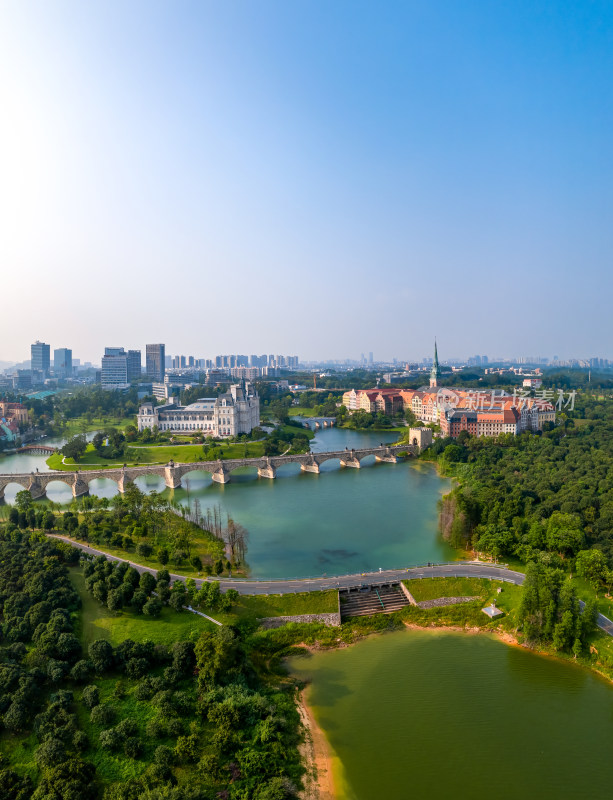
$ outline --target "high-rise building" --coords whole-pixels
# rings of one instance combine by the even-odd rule
[[[31,370],[41,373],[43,379],[48,377],[50,367],[50,345],[37,340],[34,344],[31,345]]]
[[[100,382],[102,388],[111,390],[129,387],[128,370],[128,358],[127,354],[123,348],[107,347],[104,355],[101,360],[101,378]]]
[[[102,358],[101,377],[101,386],[105,389],[114,389],[127,388],[132,381],[141,377],[141,350],[129,350],[127,353],[124,348],[106,347],[105,354]]]
[[[154,382],[163,382],[164,380],[166,365],[165,344],[146,344],[146,372],[148,377]]]
[[[127,355],[128,381],[129,383],[133,381],[141,378],[142,374],[141,350],[128,350]]]
[[[72,350],[67,348],[54,349],[54,362],[53,371],[56,378],[67,378],[72,377],[72,371],[73,367],[72,358]]]

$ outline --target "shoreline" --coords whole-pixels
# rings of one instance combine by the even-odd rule
[[[304,779],[304,789],[299,793],[300,800],[338,800],[333,773],[333,758],[328,740],[316,720],[306,698],[308,687],[298,691],[297,706],[304,732],[304,741],[300,746],[300,753],[306,766],[306,773]]]

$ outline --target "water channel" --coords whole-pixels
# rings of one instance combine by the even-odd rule
[[[443,799],[492,796],[500,800],[527,798],[564,800],[568,798],[610,799],[613,779],[613,687],[603,679],[570,663],[542,657],[483,635],[472,636],[452,631],[409,631],[368,638],[349,648],[291,659],[291,671],[312,682],[307,693],[312,710],[331,744],[338,800],[379,800],[386,797]]]
[[[329,575],[452,560],[456,555],[437,533],[437,501],[449,487],[448,481],[440,479],[430,465],[412,462],[393,464],[376,462],[369,456],[361,469],[341,468],[338,461],[324,462],[319,475],[301,472],[297,464],[281,466],[276,480],[258,479],[256,469],[232,472],[232,483],[224,485],[213,483],[208,473],[194,472],[184,478],[183,488],[174,491],[174,499],[185,504],[198,500],[203,510],[218,504],[249,531],[248,557],[252,578],[304,577],[311,575]],[[371,446],[397,440],[397,434],[380,432],[370,433],[331,428],[318,431],[311,444],[312,450],[319,452]],[[47,471],[45,456],[18,454],[0,459],[0,472]],[[70,488],[60,482],[49,485],[48,498],[56,502],[69,503],[72,498]],[[91,490],[98,495],[112,497],[117,491],[116,484],[108,479],[92,482]],[[169,492],[160,478],[150,476],[136,480],[141,489]],[[12,483],[6,490],[6,502],[11,502],[20,487]]]

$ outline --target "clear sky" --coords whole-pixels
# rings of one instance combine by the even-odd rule
[[[613,282],[613,2],[528,0],[278,1],[0,0],[0,359],[25,359],[35,338],[73,349],[76,358],[98,361],[105,344],[144,348],[146,342],[165,341],[168,353],[297,353],[303,358],[356,356],[372,350],[378,358],[430,355],[436,333],[442,358],[478,354],[613,357],[611,305]]]

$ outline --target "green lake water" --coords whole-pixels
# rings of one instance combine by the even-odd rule
[[[613,792],[613,688],[599,677],[572,664],[542,657],[483,635],[474,636],[446,631],[408,631],[369,638],[349,648],[291,659],[291,672],[311,681],[307,696],[317,719],[328,738],[335,755],[335,774],[340,800],[379,800],[383,798],[498,798],[533,798],[559,800],[566,798],[610,798]]]
[[[218,504],[238,522],[246,527],[249,534],[247,558],[252,578],[277,578],[334,575],[452,560],[458,556],[441,538],[437,529],[437,501],[450,487],[449,481],[441,479],[432,465],[411,460],[399,464],[375,463],[374,457],[367,457],[361,469],[341,468],[338,460],[324,462],[319,475],[301,472],[297,463],[278,468],[276,480],[258,478],[256,468],[233,472],[231,482],[225,485],[213,483],[208,473],[194,471],[183,478],[183,488],[171,492],[165,489],[163,480],[154,476],[138,479],[136,483],[143,491],[158,490],[183,504],[199,502],[203,512]],[[314,452],[332,451],[371,446],[397,440],[397,434],[384,432],[368,433],[333,428],[319,431],[311,446]],[[4,458],[0,464],[1,472],[46,470],[45,457],[22,454]],[[71,488],[56,481],[48,487],[48,497],[56,502],[71,503]],[[117,493],[117,485],[109,480],[98,480],[91,483],[91,492],[109,498]],[[6,490],[7,502],[11,503],[20,486],[12,483]]]

